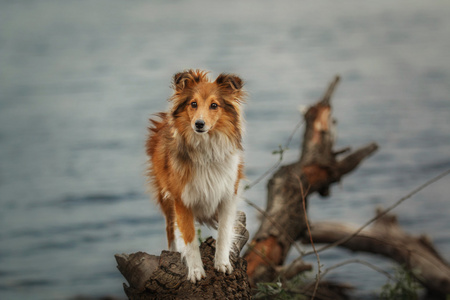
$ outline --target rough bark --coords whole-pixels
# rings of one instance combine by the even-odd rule
[[[346,155],[343,159],[337,160],[338,155],[349,152],[349,150],[341,151],[334,151],[334,131],[335,122],[332,116],[331,97],[339,81],[337,76],[330,85],[321,100],[307,110],[304,116],[305,122],[305,131],[302,144],[300,159],[294,163],[280,167],[273,175],[267,186],[268,191],[266,212],[259,229],[250,244],[249,249],[244,256],[248,263],[248,276],[253,287],[257,282],[272,281],[277,275],[277,270],[284,262],[288,252],[295,241],[299,239],[306,230],[306,226],[302,201],[307,201],[307,196],[315,192],[323,196],[329,196],[330,185],[341,180],[342,176],[352,171],[360,164],[362,160],[371,155],[378,147],[374,142]]]
[[[414,237],[404,232],[398,224],[396,216],[387,214],[376,220],[374,224],[368,229],[362,231],[349,240],[338,246],[355,251],[362,251],[372,253],[379,254],[392,259],[401,265],[405,266],[418,280],[424,286],[433,292],[438,292],[444,295],[450,294],[450,265],[440,256],[427,236]],[[358,228],[354,225],[331,222],[317,222],[312,225],[311,230],[312,239],[315,244],[322,243],[334,243],[352,235]],[[304,239],[304,242],[309,243],[309,239]],[[383,212],[378,210],[377,215]]]
[[[228,275],[218,272],[214,268],[215,240],[211,237],[201,244],[200,251],[206,274],[206,278],[194,284],[186,279],[187,270],[181,259],[180,253],[176,252],[162,251],[160,256],[151,255],[141,252],[130,254],[115,255],[120,271],[129,283],[124,285],[124,290],[129,299],[250,299],[251,292],[246,272],[247,268],[246,261],[238,255],[248,239],[248,233],[245,227],[245,213],[239,212],[235,227],[235,231],[238,237],[234,244],[234,252],[231,256],[231,260],[234,270],[232,274]]]

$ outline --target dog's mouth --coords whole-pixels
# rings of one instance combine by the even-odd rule
[[[195,129],[194,131],[199,134],[202,134],[207,133],[208,130],[200,129]]]
[[[204,123],[203,126],[197,126],[193,125],[192,128],[195,133],[200,134],[204,134],[211,130],[211,127],[207,126]]]

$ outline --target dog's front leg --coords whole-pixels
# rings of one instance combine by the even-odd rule
[[[236,195],[233,195],[233,197],[222,202],[219,207],[218,218],[218,234],[216,246],[215,261],[215,269],[221,272],[231,274],[233,270],[229,258],[233,239],[234,237],[234,228],[233,228],[236,215]]]
[[[175,202],[176,218],[177,224],[184,242],[184,246],[181,252],[182,257],[185,259],[188,270],[188,274],[187,279],[194,283],[197,281],[201,280],[202,277],[206,277],[206,274],[204,270],[199,248],[199,243],[195,233],[194,219],[192,211],[183,204],[182,201],[179,200]]]

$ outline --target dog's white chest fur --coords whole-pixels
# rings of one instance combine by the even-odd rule
[[[198,219],[209,219],[214,216],[221,202],[225,200],[231,200],[234,196],[234,190],[238,174],[238,169],[241,158],[241,152],[238,150],[232,151],[215,146],[209,147],[212,143],[218,141],[206,141],[206,145],[199,145],[200,156],[193,159],[193,173],[191,179],[184,188],[182,195],[182,199],[185,205],[192,209],[194,216]],[[203,149],[202,146],[207,146]]]
[[[191,208],[196,218],[209,219],[215,214],[220,203],[225,200],[231,199],[234,195],[234,189],[237,177],[240,158],[238,154],[231,154],[222,163],[214,162],[207,164],[196,164],[193,171],[192,180],[186,184],[182,195],[182,199],[185,205]]]

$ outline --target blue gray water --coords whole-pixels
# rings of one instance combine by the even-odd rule
[[[150,114],[166,109],[172,73],[188,68],[209,69],[214,77],[221,72],[235,72],[245,79],[250,98],[246,107],[247,131],[245,140],[247,177],[253,181],[278,159],[270,153],[286,141],[300,116],[298,109],[317,100],[336,73],[342,74],[342,81],[333,99],[338,126],[338,147],[357,146],[373,141],[381,145],[378,152],[332,190],[332,196],[325,201],[313,196],[310,202],[310,219],[343,221],[361,224],[372,216],[376,206],[387,206],[420,184],[450,167],[450,4],[445,1],[345,1],[220,1],[86,1],[0,1],[0,299],[67,299],[79,294],[95,296],[106,295],[122,296],[122,278],[115,266],[114,253],[144,251],[157,254],[165,247],[164,221],[145,191],[145,166],[144,143]],[[448,176],[414,196],[395,210],[403,227],[414,234],[428,233],[445,258],[450,259],[449,180]],[[328,278],[358,286],[355,295],[369,298],[387,281],[383,276],[363,266],[353,265],[334,271]],[[353,254],[342,250],[331,250],[320,255],[325,268],[348,258]],[[245,197],[264,207],[266,191],[264,182],[245,193]],[[243,203],[239,207],[248,214],[250,232],[254,233],[258,226],[258,214]],[[297,159],[300,140],[298,131],[285,158],[285,164]],[[381,258],[357,255],[389,270],[393,264]]]

